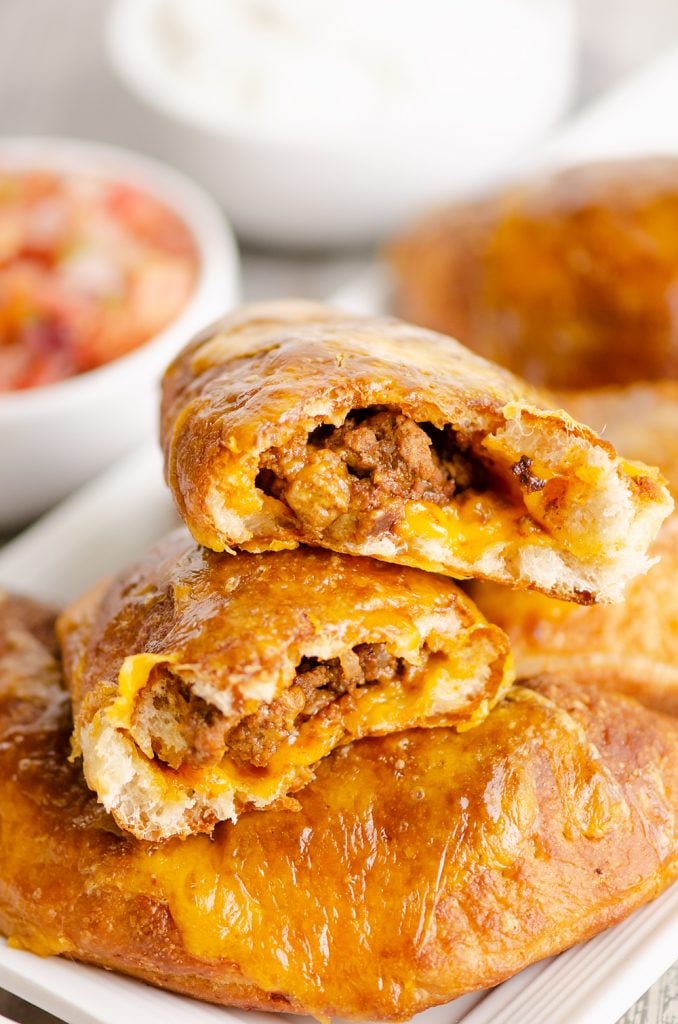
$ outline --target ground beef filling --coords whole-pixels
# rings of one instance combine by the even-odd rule
[[[169,669],[162,666],[154,668],[137,704],[132,727],[133,734],[144,738],[143,747],[150,746],[155,756],[175,769],[185,765],[196,768],[218,765],[225,755],[257,768],[265,768],[280,747],[286,745],[301,725],[345,694],[354,692],[357,687],[377,683],[385,683],[395,678],[408,679],[415,669],[388,653],[383,644],[360,644],[340,658],[323,661],[305,658],[298,667],[295,682],[278,697],[235,725],[215,707],[193,693],[184,682]]]
[[[386,532],[402,518],[405,502],[411,500],[426,500],[442,506],[450,503],[455,494],[470,487],[483,489],[484,473],[481,466],[460,449],[459,440],[451,429],[439,430],[430,424],[419,424],[393,409],[373,408],[351,413],[340,427],[320,426],[307,438],[283,448],[271,448],[263,454],[256,483],[261,490],[283,502],[311,535],[355,539]]]

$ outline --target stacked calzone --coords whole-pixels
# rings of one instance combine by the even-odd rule
[[[449,338],[390,319],[350,319],[311,303],[257,306],[224,320],[187,347],[167,370],[163,386],[162,435],[167,477],[179,510],[196,540],[214,550],[279,550],[303,543],[410,565],[460,578],[475,577],[531,588],[583,603],[620,598],[626,581],[648,568],[647,547],[673,505],[657,471],[621,458],[607,442],[562,411],[544,408],[549,400],[511,374],[477,356]]]
[[[658,534],[674,503],[659,471],[629,459],[548,397],[445,337],[389,319],[350,318],[313,303],[287,302],[248,307],[207,330],[174,359],[163,380],[161,438],[168,482],[185,525],[59,614],[6,593],[0,606],[0,926],[17,944],[119,970],[180,992],[223,1004],[352,1019],[399,1019],[477,988],[493,985],[534,961],[594,935],[662,891],[678,875],[678,722],[590,680],[578,665],[545,663],[516,682],[507,622],[490,623],[454,579],[573,607],[614,605],[663,554]]]
[[[217,821],[236,818],[245,807],[265,807],[303,787],[313,776],[316,765],[336,747],[364,737],[442,725],[466,729],[481,721],[513,681],[512,661],[505,633],[486,622],[469,599],[452,581],[415,570],[313,549],[267,554],[218,555],[197,546],[183,530],[163,540],[147,557],[107,587],[99,587],[61,617],[58,628],[75,712],[75,749],[82,754],[86,779],[123,828],[146,840],[212,830]]]

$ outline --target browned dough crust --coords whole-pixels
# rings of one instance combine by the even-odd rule
[[[162,432],[167,478],[182,517],[198,542],[213,549],[278,550],[306,543],[463,578],[480,577],[585,603],[619,599],[626,581],[646,568],[645,550],[673,505],[657,472],[619,458],[610,444],[562,411],[545,409],[547,397],[448,338],[387,318],[351,318],[316,304],[289,301],[244,308],[203,333],[176,358],[163,379]]]
[[[471,990],[496,984],[531,963],[589,937],[621,919],[666,888],[677,871],[678,738],[675,723],[628,700],[551,678],[518,688],[477,729],[461,735],[445,728],[361,741],[324,759],[315,780],[298,795],[299,809],[247,814],[236,825],[222,824],[213,834],[155,846],[122,835],[85,786],[78,764],[68,762],[71,716],[53,664],[40,668],[30,657],[26,663],[0,660],[0,928],[14,943],[115,969],[169,989],[226,1005],[361,1020],[402,1018]]]

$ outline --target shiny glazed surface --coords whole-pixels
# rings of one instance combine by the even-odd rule
[[[386,255],[396,274],[396,307],[399,314],[417,323],[455,335],[479,353],[520,374],[536,385],[561,388],[584,388],[649,379],[678,377],[678,324],[675,313],[675,292],[678,281],[678,159],[649,158],[579,166],[480,201],[437,211],[393,243]]]
[[[12,604],[0,604],[0,636],[14,615],[10,660],[5,643],[0,669],[0,926],[13,942],[43,954],[54,952],[111,967],[175,990],[225,1004],[358,1019],[400,1019],[469,990],[494,984],[532,962],[592,935],[658,894],[677,873],[678,739],[676,723],[627,701],[553,679],[518,688],[475,730],[461,735],[444,728],[358,742],[328,757],[299,799],[300,809],[247,814],[235,825],[220,825],[212,839],[202,836],[155,846],[123,836],[86,789],[77,764],[67,762],[70,721],[67,701],[43,647],[43,664],[16,654],[37,648],[30,627],[18,626]]]
[[[360,737],[395,732],[415,726],[453,725],[465,729],[480,722],[513,681],[512,661],[504,633],[484,621],[468,598],[451,580],[408,568],[306,548],[267,554],[218,554],[198,548],[184,529],[171,533],[134,566],[79,601],[58,620],[66,675],[74,702],[76,749],[82,750],[86,777],[121,825],[141,838],[158,838],[177,833],[159,823],[162,808],[144,810],[149,819],[142,824],[125,809],[129,800],[142,804],[129,779],[120,783],[120,807],[111,792],[122,767],[111,761],[112,743],[123,733],[128,743],[122,755],[163,790],[158,799],[205,800],[189,808],[180,832],[210,830],[218,818],[234,816],[250,803],[262,807],[306,784],[319,760],[335,747]],[[314,713],[285,722],[276,729],[277,748],[266,763],[242,754],[244,740],[270,729],[270,708],[297,684],[304,661],[343,662],[349,668],[363,645],[379,645],[401,666],[394,678],[386,674],[342,693],[326,692],[332,702]],[[174,705],[159,708],[163,723],[180,722],[191,754],[170,768],[158,748],[150,749],[139,721],[140,703],[159,665],[171,672],[171,693],[180,693]],[[236,749],[232,731],[225,735],[225,749],[211,758],[203,723],[218,718],[230,729],[239,726],[240,743]],[[216,799],[232,792],[235,808],[219,811]],[[199,715],[191,715],[187,699],[199,698]]]
[[[470,600],[452,580],[404,567],[307,548],[264,554],[222,555],[199,548],[182,528],[170,534],[108,585],[100,586],[62,615],[60,629],[76,710],[92,689],[104,681],[115,684],[125,656],[143,652],[177,656],[177,669],[189,681],[198,677],[231,696],[234,713],[242,713],[244,705],[271,698],[257,695],[257,686],[270,685],[271,696],[291,683],[298,660],[319,651],[325,646],[339,651],[366,640],[379,641],[416,662],[433,622],[441,649],[460,632],[476,626],[495,645],[497,657],[507,654],[502,632],[486,624]]]
[[[584,603],[618,594],[617,565],[642,545],[636,526],[639,516],[663,517],[671,507],[660,479],[653,470],[621,460],[606,442],[561,411],[543,409],[549,398],[450,339],[386,318],[350,318],[316,304],[290,301],[248,307],[222,320],[186,347],[168,369],[164,377],[161,432],[167,477],[180,513],[198,542],[214,549],[277,550],[304,542],[462,577],[477,576],[540,589]],[[489,480],[482,490],[466,489],[443,507],[426,500],[405,501],[403,517],[362,537],[358,528],[336,532],[342,516],[322,530],[312,530],[283,503],[265,493],[257,483],[262,453],[305,440],[319,425],[342,425],[352,410],[394,408],[413,421],[451,430],[464,453],[483,467]],[[304,468],[297,474],[320,506],[327,500],[320,471],[306,481]],[[620,505],[613,518],[608,513],[612,502]]]

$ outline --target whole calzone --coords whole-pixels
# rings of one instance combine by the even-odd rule
[[[0,929],[16,947],[57,954],[121,971],[162,987],[225,1005],[362,1020],[400,1020],[469,991],[495,985],[529,964],[592,936],[659,894],[677,874],[678,727],[675,721],[648,711],[632,701],[552,679],[514,688],[475,730],[460,733],[445,727],[361,740],[333,752],[319,766],[316,778],[298,794],[298,805],[243,815],[236,824],[222,822],[213,833],[153,845],[122,834],[84,783],[79,763],[69,760],[70,713],[55,661],[39,640],[14,624],[10,660],[0,660]]]

